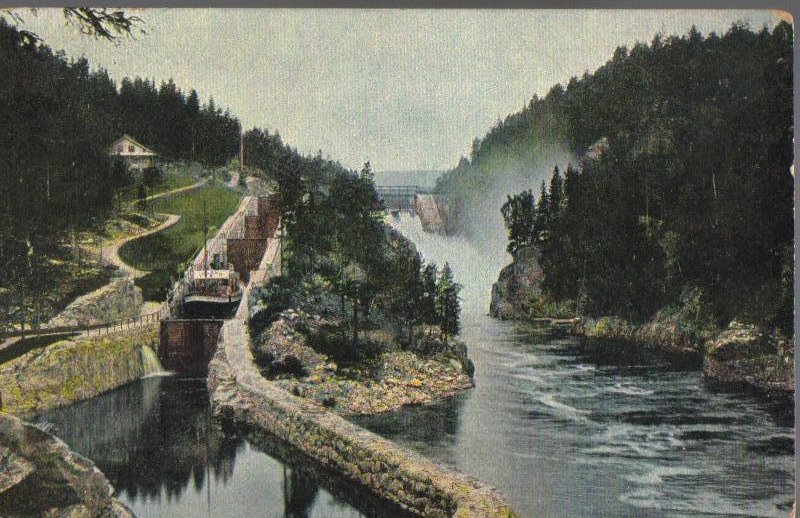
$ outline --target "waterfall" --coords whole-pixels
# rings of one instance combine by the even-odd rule
[[[429,233],[423,231],[420,219],[413,213],[402,211],[396,216],[387,217],[387,223],[415,244],[416,248],[426,262],[434,262],[441,268],[446,261],[453,271],[455,281],[462,285],[461,295],[462,307],[465,313],[487,313],[490,300],[492,284],[496,281],[500,270],[511,262],[511,258],[505,251],[505,241],[488,235],[484,238],[471,240],[461,236],[447,236]]]
[[[164,370],[163,366],[161,365],[155,352],[148,346],[145,345],[140,348],[141,359],[143,370],[143,377],[149,377],[169,374],[169,372]]]

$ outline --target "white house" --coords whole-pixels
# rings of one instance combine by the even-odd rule
[[[141,170],[154,166],[154,160],[157,154],[136,141],[131,137],[127,135],[123,135],[120,139],[116,140],[109,148],[109,154],[113,157],[118,157],[123,159],[131,169]]]

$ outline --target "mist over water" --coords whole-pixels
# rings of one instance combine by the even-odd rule
[[[462,283],[462,338],[475,365],[475,388],[456,397],[431,404],[354,420],[359,424],[439,462],[473,475],[504,492],[521,516],[708,517],[752,516],[777,517],[787,516],[793,496],[793,422],[784,407],[743,394],[722,392],[707,386],[699,370],[677,371],[641,354],[623,354],[616,361],[590,351],[577,338],[549,338],[534,332],[523,323],[503,322],[487,316],[491,286],[510,257],[505,252],[505,235],[488,233],[471,238],[426,234],[416,216],[406,212],[397,217],[387,216],[389,224],[415,243],[425,261],[450,264],[457,282]],[[500,215],[487,196],[484,226],[490,227]]]
[[[467,238],[463,236],[441,236],[428,233],[423,230],[419,218],[411,213],[403,211],[397,216],[388,216],[388,223],[414,243],[425,261],[435,263],[441,268],[447,262],[451,267],[456,281],[463,286],[460,295],[464,316],[487,313],[492,286],[502,268],[511,261],[511,256],[505,252],[505,245],[501,241],[505,236],[489,235],[484,239]]]
[[[486,164],[482,164],[477,173],[489,181],[478,182],[476,187],[469,181],[470,191],[462,194],[462,198],[467,200],[460,217],[467,234],[477,241],[485,240],[498,250],[505,250],[507,243],[507,234],[500,211],[508,196],[517,194],[525,190],[532,190],[537,199],[540,195],[542,182],[548,187],[555,166],[563,173],[569,164],[578,165],[578,158],[561,146],[552,145],[533,156],[525,158],[504,156]]]

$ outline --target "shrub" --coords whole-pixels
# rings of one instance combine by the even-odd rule
[[[360,341],[354,345],[349,334],[338,325],[325,324],[308,337],[308,345],[319,353],[326,355],[337,363],[342,365],[353,364],[378,357],[383,350],[378,343],[371,341]]]
[[[251,309],[250,328],[252,336],[257,336],[265,329],[275,321],[280,313],[294,306],[296,299],[296,289],[285,277],[276,277],[271,279],[265,287],[253,292],[249,302]]]

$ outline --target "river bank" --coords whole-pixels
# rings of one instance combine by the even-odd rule
[[[147,374],[147,358],[151,357],[158,344],[159,332],[157,323],[148,323],[133,329],[120,330],[99,336],[83,336],[59,341],[42,349],[32,350],[0,366],[0,395],[2,402],[0,408],[3,412],[23,417],[36,415],[53,408],[72,404],[126,384]]]
[[[222,329],[219,347],[209,366],[208,386],[214,414],[222,419],[251,426],[271,434],[299,449],[323,465],[335,468],[342,476],[365,486],[379,496],[387,499],[418,515],[467,517],[472,516],[516,517],[504,498],[489,487],[463,474],[443,468],[351,423],[307,399],[294,396],[263,377],[253,359],[248,328],[239,317],[226,322]]]
[[[9,517],[40,516],[44,518],[69,516],[75,518],[104,517],[133,518],[133,514],[113,496],[113,489],[105,477],[92,462],[73,452],[60,440],[48,433],[15,417],[0,413],[0,464],[3,468],[0,472],[0,514]]]
[[[309,345],[322,327],[329,323],[318,316],[313,316],[301,311],[289,310],[280,314],[276,321],[254,340],[254,354],[262,368],[261,372],[276,385],[295,395],[315,402],[345,416],[371,414],[395,410],[405,405],[417,405],[453,396],[474,387],[471,375],[471,363],[466,354],[466,348],[457,342],[446,345],[439,340],[429,339],[437,353],[422,355],[387,345],[381,345],[379,354],[364,361],[339,365],[327,355],[319,352]],[[389,344],[392,340],[384,335],[383,344]]]
[[[595,318],[581,317],[567,329],[572,334],[589,339],[595,343],[594,347],[606,347],[610,355],[614,355],[614,344],[622,344],[637,347],[655,356],[686,367],[701,369],[707,381],[721,387],[740,389],[762,395],[791,401],[794,393],[794,351],[792,341],[777,330],[753,324],[733,321],[723,330],[698,316],[697,302],[680,308],[666,308],[659,311],[647,322],[636,324],[614,316]],[[543,279],[538,252],[532,249],[519,252],[513,262],[504,268],[492,288],[490,315],[501,320],[532,321],[539,315],[566,317],[574,317],[574,306],[543,303],[541,284]]]

